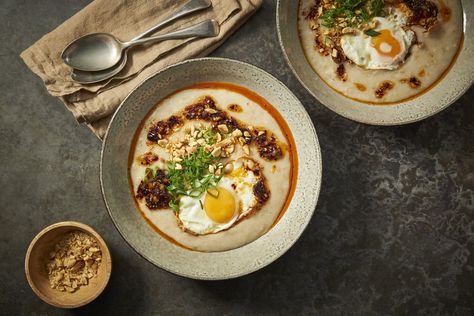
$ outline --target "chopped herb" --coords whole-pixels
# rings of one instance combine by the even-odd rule
[[[383,15],[383,10],[385,5],[384,0],[333,0],[334,8],[326,9],[320,17],[320,21],[322,25],[328,28],[336,27],[336,20],[341,17],[346,22],[347,26],[351,26],[364,24],[374,17]]]
[[[207,193],[211,195],[212,197],[217,198],[218,198],[219,194],[219,191],[218,190],[214,188],[211,188],[207,190]]]
[[[336,9],[329,9],[324,12],[324,14],[320,17],[321,23],[322,25],[326,27],[333,27],[335,23],[336,13]]]
[[[383,13],[383,10],[385,5],[384,0],[372,0],[371,3],[371,13],[372,17],[379,16]]]
[[[156,170],[154,170],[151,168],[146,168],[145,173],[145,175],[143,180],[146,184],[147,183],[156,176]]]
[[[374,29],[370,29],[364,32],[364,33],[369,36],[374,37],[376,37],[380,35],[381,33],[374,30]]]
[[[193,197],[198,197],[209,189],[215,187],[220,180],[222,176],[217,176],[211,173],[208,173],[209,166],[219,160],[211,154],[205,151],[203,147],[199,147],[194,153],[186,157],[179,164],[183,167],[179,169],[176,169],[176,162],[168,162],[167,171],[171,183],[167,188],[172,197],[172,200],[169,205],[176,211],[178,210],[179,202],[179,197],[183,195]]]
[[[212,145],[216,143],[217,139],[216,133],[211,129],[210,128],[203,131],[203,137],[206,143],[210,145]]]

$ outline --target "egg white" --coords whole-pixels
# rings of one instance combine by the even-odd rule
[[[186,196],[181,197],[179,205],[179,210],[178,217],[183,227],[192,232],[200,235],[204,234],[215,233],[227,229],[233,225],[238,218],[238,211],[228,223],[217,223],[208,217],[203,207],[205,198],[208,193],[204,193],[198,198]],[[230,183],[226,183],[223,177],[217,186],[223,188],[233,193],[234,191]],[[233,197],[238,200],[237,196]]]
[[[253,186],[259,181],[259,177],[251,170],[249,170],[248,165],[254,163],[249,159],[245,158],[241,158],[232,162],[233,166],[233,171],[229,174],[222,177],[217,186],[233,193],[236,201],[236,212],[233,218],[226,223],[217,223],[208,217],[204,209],[204,202],[207,192],[196,198],[185,196],[181,197],[179,205],[179,211],[177,215],[182,227],[189,231],[198,235],[203,235],[211,233],[215,233],[230,228],[235,222],[249,214],[258,203],[257,199],[253,193]]]
[[[374,31],[389,30],[394,38],[397,40],[400,45],[401,49],[400,53],[394,57],[381,55],[372,45],[373,37],[366,35],[363,31],[358,31],[354,34],[345,35],[341,37],[341,46],[345,55],[357,65],[366,69],[378,69],[393,70],[399,68],[404,62],[415,38],[415,33],[410,30],[404,30],[403,27],[406,22],[406,18],[402,12],[397,11],[393,14],[385,18],[379,17],[372,19],[378,24]]]

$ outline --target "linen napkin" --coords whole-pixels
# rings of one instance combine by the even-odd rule
[[[71,69],[61,60],[60,55],[65,46],[74,39],[86,34],[96,32],[104,32],[112,34],[122,41],[127,41],[156,24],[185,3],[188,0],[95,0],[57,28],[44,36],[29,48],[22,52],[21,56],[29,68],[42,79],[49,93],[61,99],[79,123],[86,123],[100,139],[104,136],[111,117],[123,99],[141,82],[154,73],[170,65],[189,58],[205,56],[220,45],[226,38],[242,24],[260,7],[262,0],[211,0],[212,4],[211,8],[183,17],[161,29],[152,35],[168,32],[193,25],[208,19],[215,19],[220,26],[220,32],[218,37],[171,40],[137,47],[129,52],[127,65],[121,73],[107,81],[94,84],[84,85],[74,82],[70,77]]]

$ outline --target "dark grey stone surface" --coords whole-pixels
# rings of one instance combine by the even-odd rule
[[[263,270],[242,278],[219,282],[194,281],[172,275],[153,266],[128,247],[114,228],[102,201],[99,185],[99,167],[100,141],[86,128],[78,125],[58,100],[48,95],[39,79],[29,71],[19,58],[19,53],[88,3],[84,0],[0,0],[0,160],[1,185],[0,194],[0,315],[122,314],[211,315],[272,314],[369,315],[474,315],[474,126],[473,89],[447,110],[422,122],[400,127],[374,127],[351,122],[329,111],[312,98],[297,81],[284,61],[277,39],[275,24],[276,0],[267,0],[260,11],[213,54],[250,62],[272,73],[290,87],[310,113],[317,130],[323,152],[324,174],[321,194],[315,215],[303,236],[287,254]],[[97,300],[83,308],[68,311],[50,307],[35,296],[26,283],[23,267],[24,257],[28,244],[37,232],[47,225],[62,220],[77,220],[91,225],[101,233],[112,250],[114,262],[112,278],[107,289]]]

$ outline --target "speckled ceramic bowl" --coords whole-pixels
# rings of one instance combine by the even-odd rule
[[[172,66],[152,76],[135,89],[124,101],[114,115],[103,143],[100,174],[103,195],[110,215],[117,228],[127,242],[141,255],[159,267],[176,274],[191,278],[212,280],[233,278],[253,272],[269,264],[288,250],[297,240],[309,222],[315,209],[320,188],[322,167],[320,149],[314,127],[308,115],[299,101],[281,82],[262,70],[249,64],[227,59],[213,58],[202,58],[183,62]],[[136,210],[127,179],[128,155],[134,133],[144,117],[160,99],[177,90],[199,82],[210,82],[213,81],[227,82],[246,87],[267,99],[281,114],[288,124],[293,134],[299,159],[296,189],[288,209],[283,216],[271,230],[256,240],[242,247],[230,251],[209,253],[190,251],[175,245],[163,238],[150,227]]]
[[[474,0],[461,0],[464,12],[464,45],[456,62],[446,76],[436,86],[426,93],[412,100],[394,105],[376,106],[354,101],[335,92],[325,84],[314,71],[305,56],[299,38],[297,22],[299,0],[279,0],[278,3],[276,20],[280,43],[286,59],[294,73],[305,88],[319,101],[331,110],[349,119],[367,124],[380,125],[398,125],[410,123],[424,119],[441,111],[453,103],[466,92],[474,80]]]

